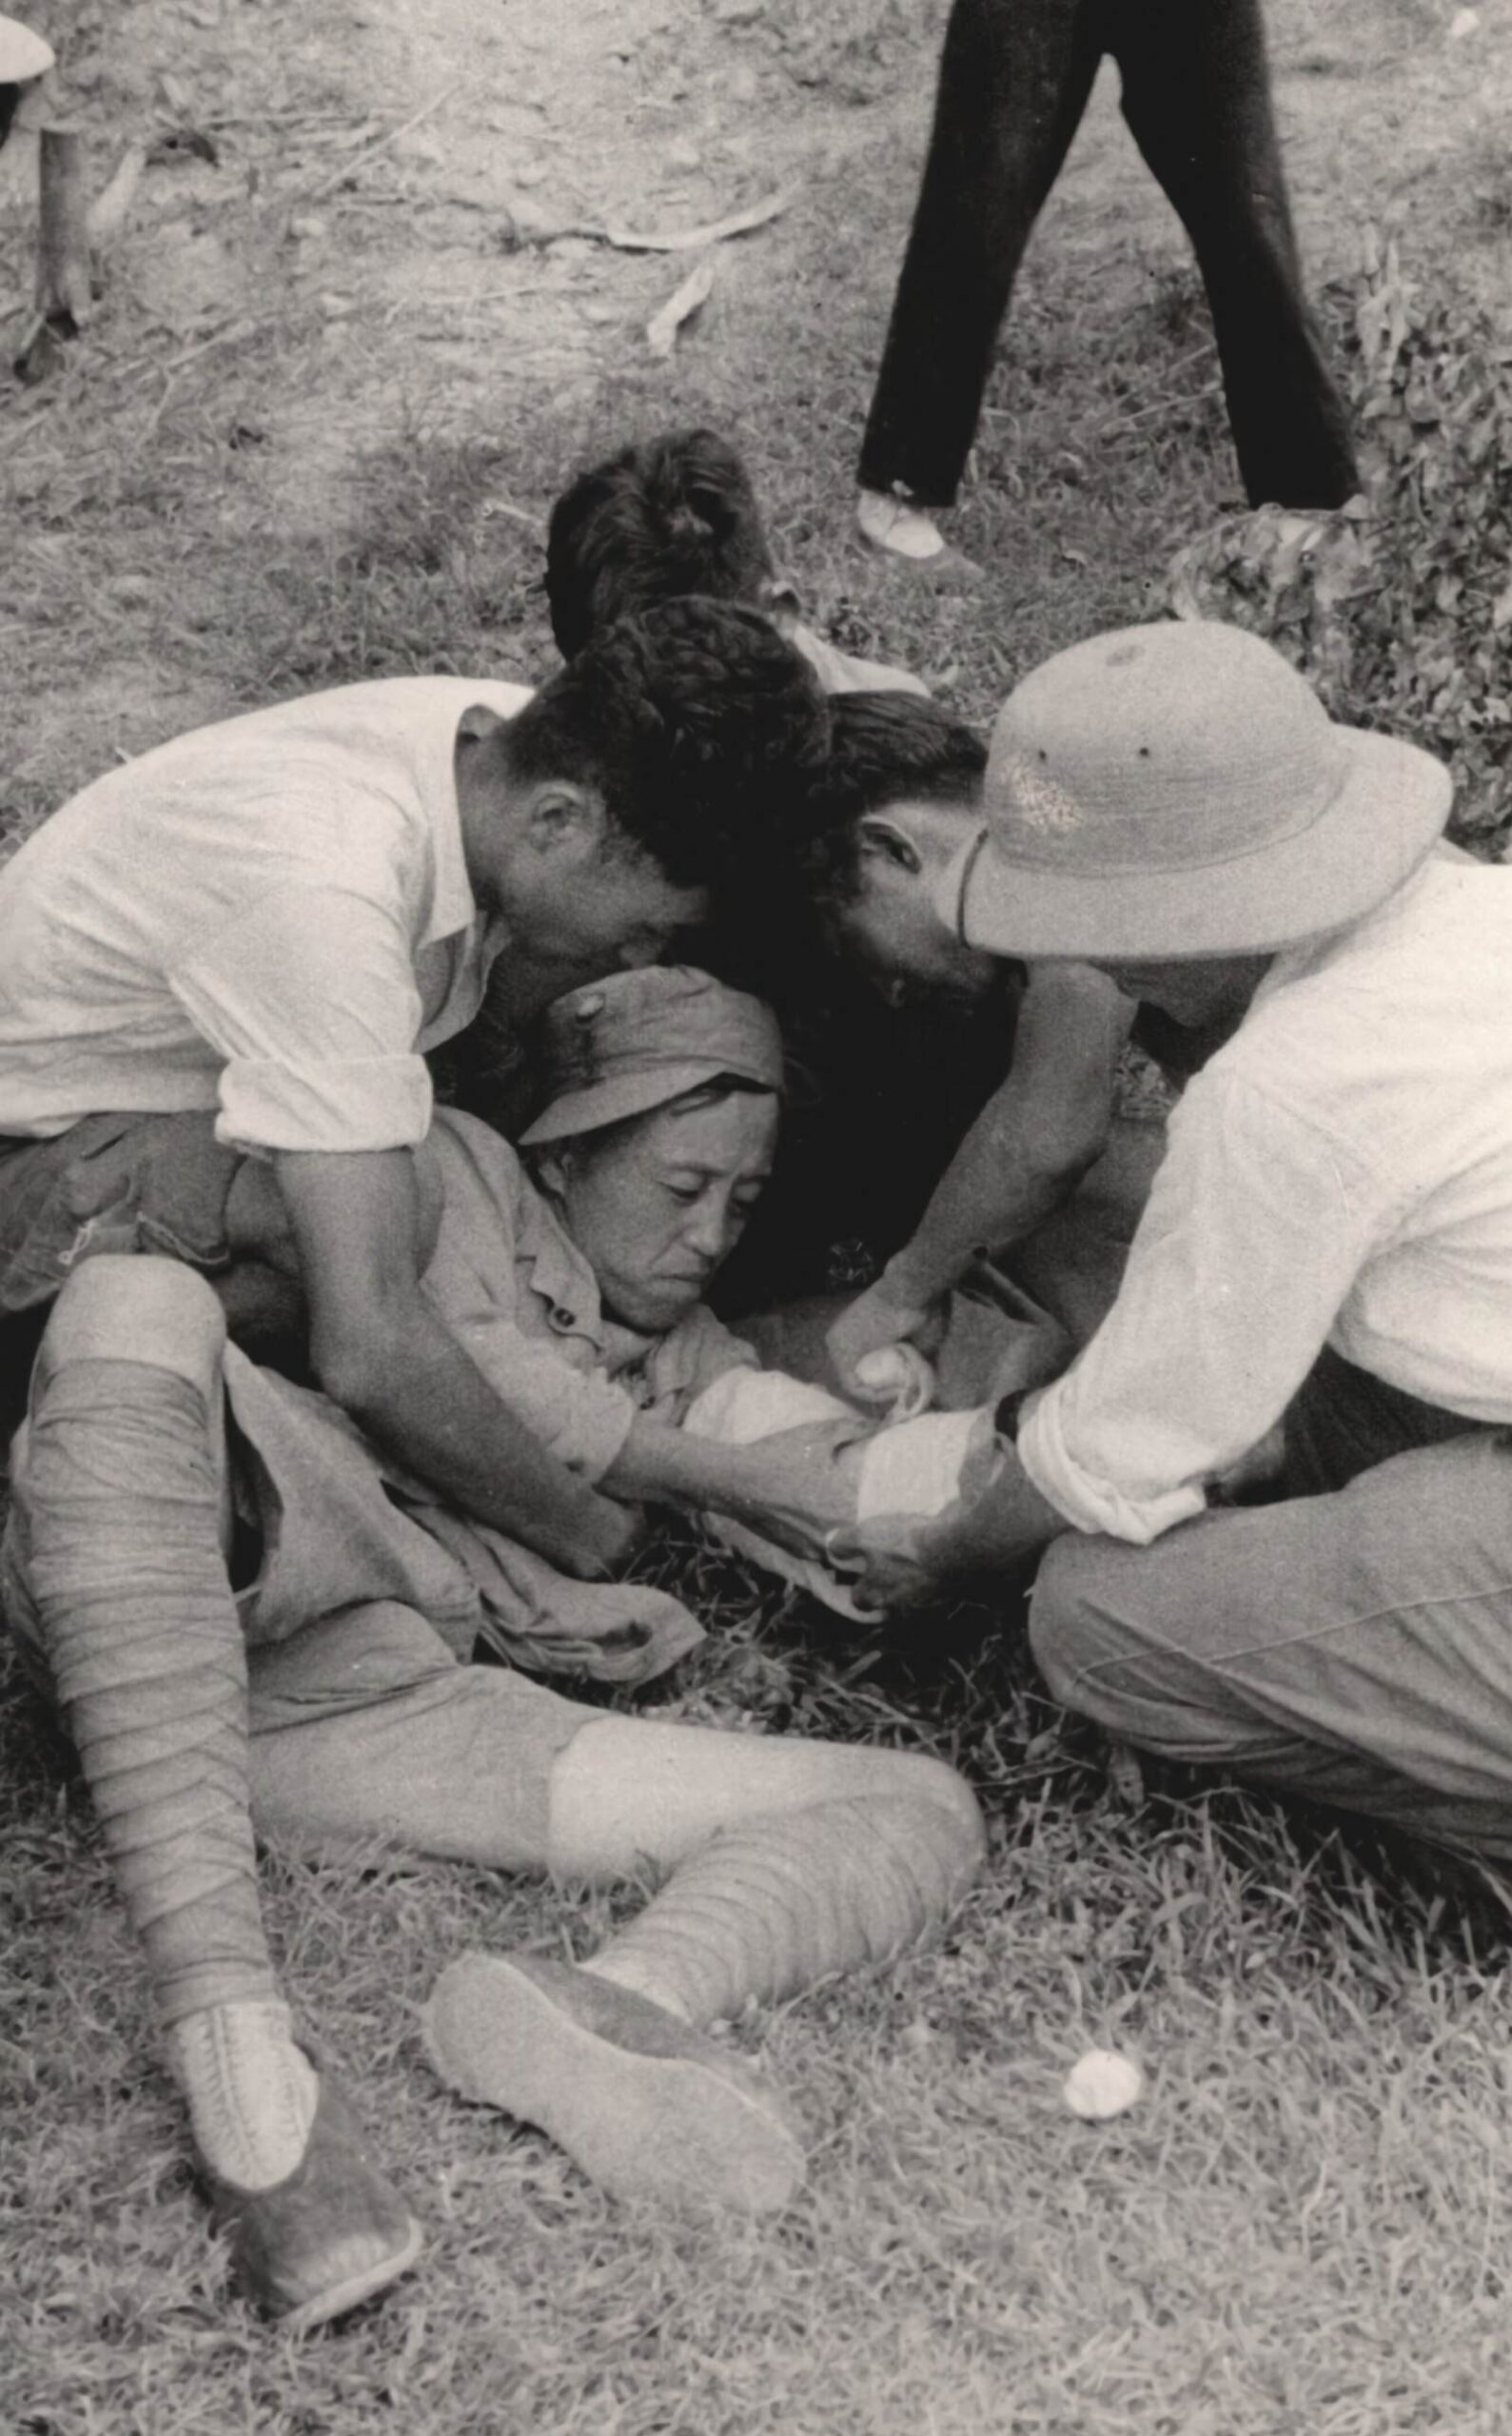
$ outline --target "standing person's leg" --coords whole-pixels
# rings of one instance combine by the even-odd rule
[[[1049,1550],[1033,1595],[1030,1629],[1036,1657],[1056,1698],[1138,1747],[1185,1761],[1213,1764],[1280,1791],[1384,1818],[1432,1841],[1512,1860],[1512,1444],[1506,1434],[1482,1429],[1375,1464],[1337,1492],[1197,1518],[1145,1548],[1068,1533]]]
[[[864,494],[900,495],[927,508],[952,503],[974,435],[992,353],[1023,250],[1085,109],[1100,53],[1093,0],[955,0],[947,29],[928,156],[863,443],[858,475]]]
[[[1185,225],[1208,288],[1240,470],[1251,506],[1272,501],[1297,507],[1337,507],[1360,488],[1347,413],[1326,362],[1320,331],[1306,300],[1273,116],[1260,0],[1140,0],[1140,5],[1115,12],[1114,52],[1123,77],[1123,110],[1143,154]]]
[[[175,2074],[188,2102],[199,2156],[250,2291],[297,2324],[316,2324],[389,2282],[417,2253],[420,2233],[397,2195],[365,2159],[356,2124],[299,2047],[277,1986],[262,1925],[246,1781],[247,1705],[243,1634],[224,1555],[227,1517],[221,1371],[225,1321],[208,1285],[174,1260],[98,1255],[85,1261],[58,1297],[38,1355],[28,1418],[12,1452],[13,1501],[5,1545],[5,1603],[44,1661],[75,1739],[129,1921],[141,1942]]]
[[[538,2124],[611,2191],[762,2209],[783,2204],[803,2175],[803,2154],[784,2107],[704,2029],[752,2000],[775,2001],[830,1974],[897,1955],[942,1924],[979,1867],[984,1837],[975,1799],[952,1769],[925,1757],[605,1716],[501,1669],[461,1666],[421,1616],[389,1601],[354,1607],[252,1657],[254,1813],[261,1827],[307,1843],[382,1836],[414,1849],[505,1869],[609,1882],[670,1872],[663,1889],[581,1969],[532,1956],[464,1955],[443,1974],[427,2009],[426,2037],[437,2070],[460,2092]]]

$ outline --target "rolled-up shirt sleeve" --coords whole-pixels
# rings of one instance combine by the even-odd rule
[[[415,1047],[423,1020],[410,941],[401,909],[351,891],[301,881],[278,887],[204,942],[191,944],[168,974],[170,988],[198,1031],[226,1060],[219,1086],[218,1139],[262,1150],[369,1151],[415,1146],[429,1129],[432,1099],[428,1070]]]
[[[1208,1483],[1249,1449],[1279,1418],[1322,1348],[1355,1278],[1394,1220],[1398,1193],[1364,1151],[1240,1072],[1200,1076],[1171,1119],[1169,1147],[1135,1237],[1118,1298],[1102,1326],[1065,1376],[1026,1403],[1017,1440],[1024,1469],[1044,1497],[1075,1527],[1144,1544],[1202,1508]]]

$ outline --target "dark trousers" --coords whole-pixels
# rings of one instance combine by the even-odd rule
[[[860,482],[884,493],[897,484],[924,506],[947,506],[954,498],[977,422],[994,345],[1024,248],[1082,117],[1102,53],[1111,52],[1122,73],[1122,109],[1143,155],[1188,232],[1208,291],[1241,472],[1251,505],[1338,506],[1359,487],[1346,415],[1306,301],[1271,109],[1260,0],[955,0],[947,29],[930,150],[862,450]]]

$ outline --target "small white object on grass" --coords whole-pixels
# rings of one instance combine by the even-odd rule
[[[1084,2053],[1067,2075],[1061,2095],[1070,2111],[1086,2121],[1109,2120],[1131,2108],[1143,2094],[1145,2083],[1142,2069],[1133,2058],[1115,2050],[1095,2049]]]

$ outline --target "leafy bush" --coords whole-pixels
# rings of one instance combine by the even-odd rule
[[[1266,636],[1313,680],[1333,716],[1412,739],[1450,764],[1457,779],[1454,834],[1482,852],[1502,852],[1512,832],[1512,353],[1479,312],[1447,286],[1427,299],[1404,276],[1395,244],[1370,239],[1364,270],[1328,289],[1325,307],[1344,362],[1365,469],[1364,494],[1336,514],[1267,508],[1225,521],[1179,553],[1168,571],[1172,603],[1178,616],[1225,618]]]

